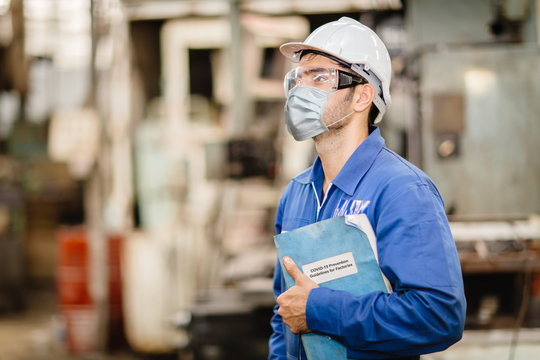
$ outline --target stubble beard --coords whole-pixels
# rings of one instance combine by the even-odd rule
[[[352,100],[353,93],[351,90],[339,105],[332,108],[325,107],[323,114],[323,121],[327,126],[349,114],[348,106]],[[330,137],[334,137],[339,136],[344,129],[349,123],[351,121],[351,117],[349,117],[329,127],[328,130],[314,137],[315,143],[318,143]]]

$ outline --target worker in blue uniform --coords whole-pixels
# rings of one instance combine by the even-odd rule
[[[280,49],[284,55],[300,65],[285,76],[285,123],[290,134],[298,141],[313,139],[318,156],[312,166],[294,178],[286,188],[279,203],[276,220],[277,234],[333,217],[352,214],[366,214],[376,235],[380,268],[392,285],[392,293],[374,292],[356,297],[346,292],[320,287],[300,271],[292,259],[285,257],[284,265],[296,284],[287,291],[279,264],[275,267],[274,290],[277,302],[271,322],[273,333],[269,341],[269,359],[306,359],[299,334],[314,332],[335,338],[346,346],[348,359],[418,359],[420,354],[442,351],[460,339],[463,331],[466,307],[460,265],[454,241],[450,231],[441,196],[430,178],[417,168],[387,148],[377,125],[390,104],[391,62],[386,46],[372,30],[355,20],[346,17],[321,26],[304,41],[284,44]]]

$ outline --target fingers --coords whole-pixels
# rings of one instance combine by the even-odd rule
[[[283,259],[283,263],[285,268],[291,277],[297,282],[300,280],[305,276],[291,258],[287,256],[286,255]]]
[[[283,259],[283,264],[285,269],[294,280],[296,284],[284,292],[276,299],[279,306],[278,313],[282,318],[285,324],[290,327],[291,331],[296,334],[305,332],[309,330],[307,326],[305,313],[306,309],[307,301],[310,291],[314,288],[318,287],[317,284],[310,279],[301,271],[293,260],[286,255]]]
[[[288,290],[280,295],[277,300],[279,306],[278,313],[282,318],[284,324],[288,326],[293,333],[298,334],[308,331],[305,312],[307,299],[309,292],[302,288],[297,286],[293,286]]]

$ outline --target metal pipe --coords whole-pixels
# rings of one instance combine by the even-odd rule
[[[234,95],[232,98],[231,108],[230,136],[240,135],[246,129],[247,123],[247,107],[248,103],[244,83],[244,67],[242,53],[242,32],[240,16],[241,6],[242,0],[230,0],[229,20],[231,32],[230,52],[232,79]]]

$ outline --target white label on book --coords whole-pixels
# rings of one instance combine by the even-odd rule
[[[303,273],[309,277],[312,280],[318,284],[341,278],[350,275],[357,273],[358,271],[352,252],[347,252],[342,254],[341,254],[306,264],[302,266]]]

